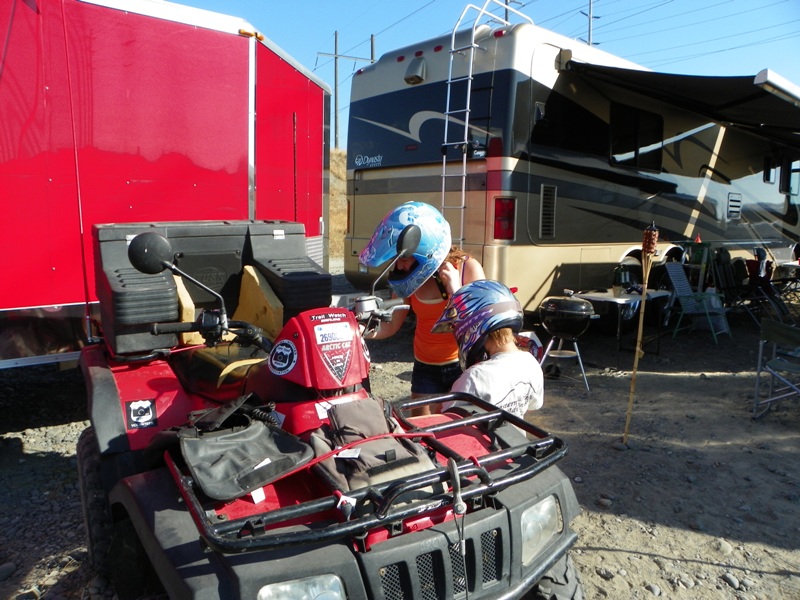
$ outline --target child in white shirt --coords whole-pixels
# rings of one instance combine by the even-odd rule
[[[464,372],[453,385],[451,391],[470,393],[523,419],[527,411],[541,408],[543,401],[543,373],[539,364],[531,353],[518,349],[514,335],[521,329],[523,319],[521,307],[509,288],[499,282],[491,280],[479,280],[465,285],[452,295],[442,316],[433,327],[434,332],[452,331],[459,346],[459,359]],[[446,409],[450,406],[446,404],[441,408]]]

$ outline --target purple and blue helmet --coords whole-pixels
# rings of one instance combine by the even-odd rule
[[[510,289],[498,281],[490,280],[479,280],[466,284],[456,291],[449,300],[443,314],[431,330],[436,333],[452,331],[459,347],[459,359],[462,369],[466,369],[479,360],[483,353],[487,337],[493,331],[507,327],[516,333],[521,330],[523,322],[523,314],[521,306]]]
[[[396,244],[399,235],[408,224],[416,224],[421,230],[421,241],[412,256],[416,261],[413,267],[407,271],[394,270],[389,276],[388,285],[398,297],[406,298],[413,294],[421,285],[437,271],[449,253],[451,246],[450,226],[439,211],[431,205],[420,202],[408,202],[399,206],[386,215],[373,234],[368,244],[361,252],[359,258],[360,262],[368,267],[375,268],[394,258],[397,252]]]

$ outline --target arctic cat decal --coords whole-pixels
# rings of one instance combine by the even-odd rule
[[[345,341],[336,343],[321,345],[320,348],[325,364],[329,370],[339,381],[343,380],[350,364],[352,353],[352,341]]]

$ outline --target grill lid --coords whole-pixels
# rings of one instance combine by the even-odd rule
[[[580,298],[561,296],[551,296],[544,299],[540,305],[540,316],[545,316],[572,317],[576,318],[589,317],[595,313],[592,304],[587,300]]]

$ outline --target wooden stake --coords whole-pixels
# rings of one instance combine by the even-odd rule
[[[633,368],[631,380],[624,432],[622,442],[627,445],[630,424],[635,393],[637,371],[640,357],[644,355],[643,346],[643,331],[644,317],[646,302],[646,293],[651,263],[650,256],[646,254],[643,257],[643,272],[642,297],[638,327],[638,331]]]
[[[642,249],[642,269],[643,275],[642,296],[634,361],[631,379],[629,398],[622,444],[627,445],[635,391],[639,358],[644,355],[643,346],[643,330],[649,274],[652,262],[651,258],[655,255],[658,236],[658,232],[654,223],[644,230]]]

